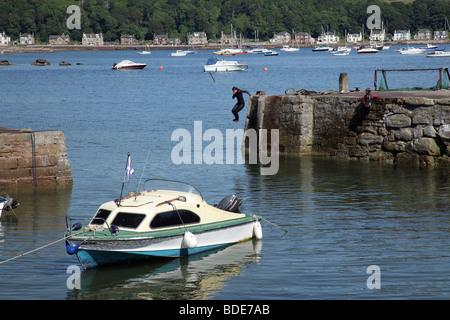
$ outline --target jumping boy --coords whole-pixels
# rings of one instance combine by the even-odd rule
[[[243,93],[247,93],[251,98],[251,94],[248,91],[242,90],[236,87],[234,87],[232,88],[233,92],[233,97],[231,98],[237,98],[237,102],[234,107],[233,106],[232,112],[235,117],[234,122],[238,122],[239,120],[238,112],[242,110],[244,108],[245,104],[244,98],[243,97]]]

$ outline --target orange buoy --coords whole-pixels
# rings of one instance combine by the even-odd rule
[[[265,66],[264,71],[268,71],[268,70]]]

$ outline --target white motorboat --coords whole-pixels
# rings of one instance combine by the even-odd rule
[[[151,51],[145,50],[143,51],[136,52],[139,54],[144,55],[152,54],[151,53]]]
[[[144,182],[144,191],[102,204],[87,224],[72,223],[80,219],[66,218],[67,228],[65,235],[66,241],[66,250],[69,255],[75,254],[82,266],[86,269],[95,268],[103,265],[136,261],[155,258],[187,256],[223,247],[254,238],[262,239],[262,231],[260,223],[261,217],[253,214],[243,214],[238,211],[241,201],[234,195],[227,196],[215,206],[207,204],[200,193],[195,187],[182,182],[158,179],[150,179]],[[146,189],[145,183],[151,183],[150,187]]]
[[[428,53],[426,55],[427,58],[437,58],[450,57],[450,53],[449,51],[445,51],[437,50],[436,51]]]
[[[313,52],[317,52],[330,51],[333,49],[327,45],[319,45],[321,46],[317,46],[313,49],[312,50]]]
[[[333,52],[332,55],[335,56],[346,56],[350,54],[350,51],[335,51],[337,52]]]
[[[275,56],[279,55],[279,52],[278,52],[274,50],[270,50],[266,51],[263,53],[265,57],[266,56]]]
[[[229,48],[231,49],[227,49],[226,51],[232,54],[247,54],[247,51],[241,48]]]
[[[438,49],[438,46],[436,45],[430,44],[428,43],[426,47],[420,47],[420,49],[430,50],[434,50]]]
[[[263,53],[263,50],[265,50],[259,47],[254,47],[247,51],[249,53],[258,54]]]
[[[407,48],[403,48],[400,52],[400,54],[422,54],[426,52],[426,50],[421,48],[409,47],[405,47]]]
[[[204,71],[207,72],[221,72],[238,71],[242,71],[248,68],[248,64],[244,63],[239,63],[236,61],[227,61],[222,59],[218,59],[214,57],[210,57],[204,67]]]
[[[299,50],[299,48],[289,47],[288,45],[284,45],[280,50],[286,52],[298,52]]]
[[[347,46],[343,47],[342,46],[338,47],[335,47],[331,50],[333,53],[338,52],[348,52],[350,53],[352,49],[351,47],[345,47]]]
[[[379,52],[380,51],[368,45],[362,45],[357,51],[358,54],[374,54]]]
[[[128,60],[124,60],[120,62],[116,64],[116,63],[113,64],[112,69],[117,70],[125,70],[142,69],[146,67],[148,65],[144,63],[136,63],[132,61]]]
[[[178,56],[176,57],[182,56],[186,56],[187,54],[187,52],[183,50],[176,50],[176,52],[172,52],[171,55],[172,56]]]

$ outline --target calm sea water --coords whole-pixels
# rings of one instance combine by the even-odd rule
[[[205,199],[212,204],[219,202],[225,195],[234,193],[243,199],[242,211],[259,214],[289,233],[263,221],[263,241],[242,243],[221,250],[187,258],[104,268],[83,273],[80,290],[68,288],[68,266],[79,265],[75,257],[67,255],[61,241],[32,253],[0,265],[0,299],[355,299],[450,299],[450,231],[450,172],[444,169],[400,168],[388,165],[309,158],[281,157],[279,172],[273,176],[261,176],[258,165],[232,163],[221,165],[174,165],[171,160],[171,152],[176,143],[170,140],[172,132],[180,127],[193,133],[194,121],[201,121],[203,131],[213,127],[225,134],[226,129],[244,128],[243,120],[236,124],[232,122],[232,87],[236,86],[254,93],[262,89],[268,94],[282,94],[289,88],[315,90],[337,90],[340,72],[348,73],[350,87],[373,87],[373,71],[377,69],[446,67],[447,60],[401,55],[391,50],[374,55],[357,55],[355,51],[345,58],[303,49],[296,53],[283,53],[274,58],[250,54],[225,58],[248,62],[249,70],[240,73],[214,74],[204,73],[202,67],[213,51],[203,51],[184,57],[171,57],[168,51],[154,51],[146,57],[133,51],[70,51],[41,54],[10,54],[3,57],[16,65],[0,68],[0,126],[37,130],[60,130],[64,132],[74,181],[73,186],[0,190],[16,198],[22,204],[15,211],[16,217],[9,211],[0,220],[0,262],[63,238],[65,216],[90,218],[100,203],[119,197],[127,152],[131,153],[136,174],[125,187],[130,190],[136,190],[141,177],[168,178],[189,182],[201,190]],[[389,78],[399,86],[433,86],[437,78],[435,72]],[[111,65],[124,59],[148,63],[147,69],[134,71],[112,71]],[[372,274],[366,271],[373,264],[379,268],[380,289],[368,289],[367,281]],[[47,67],[30,66],[38,58],[44,58],[53,64]],[[72,62],[72,66],[58,66],[60,61]],[[246,108],[240,118],[245,118]]]

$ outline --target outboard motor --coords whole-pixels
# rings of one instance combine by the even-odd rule
[[[222,199],[216,207],[222,210],[233,212],[239,212],[239,208],[242,202],[237,196],[233,194],[234,195],[228,195]]]

